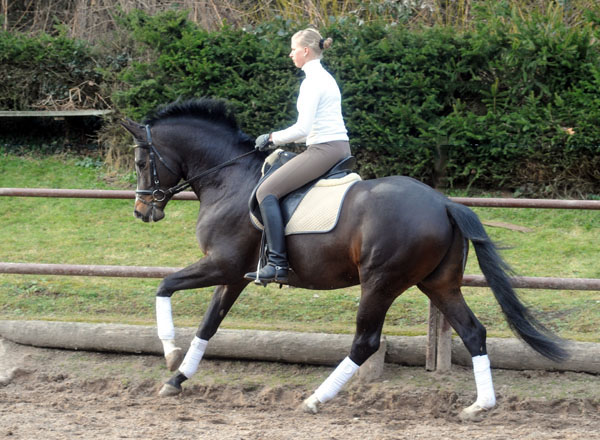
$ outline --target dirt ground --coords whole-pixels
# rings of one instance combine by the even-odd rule
[[[297,407],[332,370],[328,367],[270,363],[203,360],[197,376],[184,384],[184,392],[179,397],[157,398],[157,391],[170,374],[164,367],[162,358],[155,356],[95,353],[36,348],[18,345],[0,338],[0,438],[15,439],[229,439],[338,439],[342,440],[401,439],[600,439],[600,377],[588,374],[493,370],[499,405],[480,422],[461,422],[456,415],[474,400],[475,390],[471,369],[455,366],[447,376],[427,372],[423,369],[386,364],[384,375],[380,380],[366,384],[354,380],[316,416],[300,412]]]

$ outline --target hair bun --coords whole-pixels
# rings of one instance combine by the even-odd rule
[[[325,39],[321,39],[320,44],[319,44],[322,49],[326,49],[330,48],[333,42],[332,38],[329,37]]]

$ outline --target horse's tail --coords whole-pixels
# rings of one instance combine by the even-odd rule
[[[446,205],[447,211],[465,238],[469,239],[473,243],[480,267],[500,306],[511,329],[517,335],[533,349],[542,355],[554,361],[561,361],[567,359],[569,355],[563,347],[564,342],[533,317],[528,309],[519,299],[512,286],[507,272],[512,272],[508,265],[499,254],[495,245],[489,237],[477,215],[470,209],[463,205],[451,202]]]

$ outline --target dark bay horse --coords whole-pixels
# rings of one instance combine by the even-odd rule
[[[306,411],[317,412],[319,405],[334,397],[351,376],[378,348],[385,316],[395,299],[414,284],[443,312],[473,358],[477,401],[463,411],[462,416],[469,418],[493,407],[495,398],[486,346],[486,330],[466,304],[460,289],[468,250],[468,239],[473,243],[480,266],[513,332],[543,356],[559,362],[567,356],[560,340],[535,320],[518,298],[511,285],[506,266],[473,210],[452,201],[426,185],[411,178],[395,176],[357,182],[347,193],[338,225],[330,233],[287,236],[290,267],[289,285],[308,289],[336,289],[361,284],[361,296],[356,321],[356,331],[349,355],[316,391],[302,403]],[[181,384],[195,373],[208,342],[248,282],[243,276],[257,267],[261,233],[251,225],[248,209],[248,199],[259,178],[265,154],[254,151],[253,141],[239,130],[235,117],[224,102],[204,98],[171,104],[160,109],[142,125],[131,121],[121,123],[136,139],[135,157],[138,185],[134,214],[145,222],[163,219],[165,206],[174,194],[189,185],[200,200],[200,211],[197,223],[197,239],[205,256],[197,262],[163,279],[157,290],[157,321],[159,337],[163,343],[168,367],[177,373],[162,387],[161,396],[181,393]],[[170,299],[175,291],[216,286],[212,300],[185,357],[175,344]]]

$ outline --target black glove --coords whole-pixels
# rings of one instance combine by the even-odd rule
[[[270,134],[263,134],[259,136],[258,136],[255,141],[255,149],[259,150],[260,152],[269,150],[272,145],[273,147],[273,143],[269,140]]]

